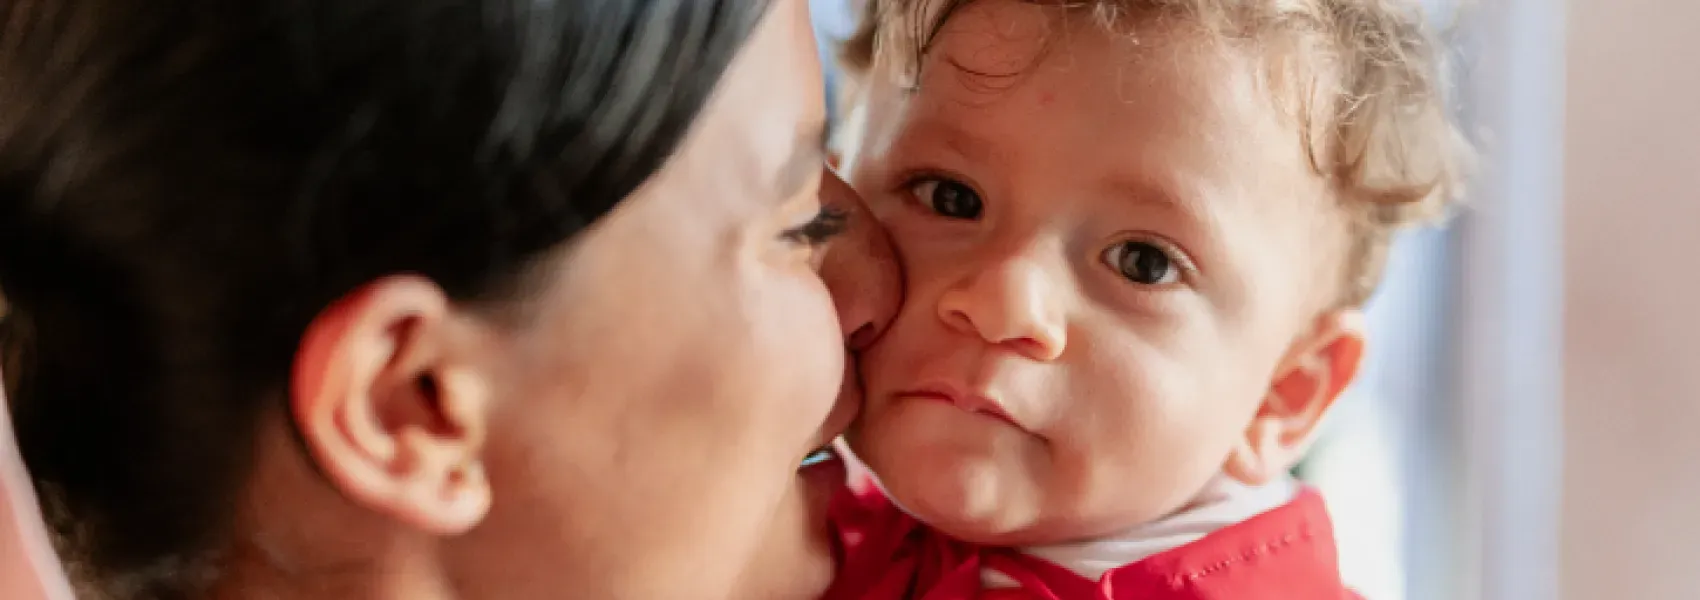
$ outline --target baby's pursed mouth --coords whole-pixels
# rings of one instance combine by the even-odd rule
[[[1025,428],[997,402],[985,396],[960,393],[952,389],[929,386],[896,393],[894,398],[907,399],[914,399],[948,404],[969,413],[1001,421],[1019,429]]]

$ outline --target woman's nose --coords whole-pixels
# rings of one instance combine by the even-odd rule
[[[839,207],[847,213],[847,229],[830,247],[822,264],[822,275],[833,297],[847,344],[853,350],[864,349],[882,334],[895,316],[903,297],[900,267],[888,236],[855,192],[829,169],[823,175],[820,193],[823,205]]]
[[[1016,255],[978,265],[942,293],[938,302],[938,316],[950,328],[960,333],[976,336],[990,344],[1007,347],[1032,360],[1051,361],[1061,356],[1067,344],[1067,322],[1056,281],[1051,281],[1045,265],[1031,257]]]

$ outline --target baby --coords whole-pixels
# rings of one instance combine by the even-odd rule
[[[1436,55],[1416,10],[1389,0],[888,0],[869,9],[870,20],[845,53],[859,83],[841,167],[891,234],[906,269],[907,302],[889,330],[860,357],[867,404],[845,439],[879,483],[845,493],[832,508],[841,568],[828,598],[1330,599],[1354,597],[1340,581],[1329,520],[1320,496],[1287,476],[1330,407],[1355,378],[1366,344],[1360,307],[1373,292],[1394,230],[1440,215],[1454,196],[1467,149],[1442,104]]]

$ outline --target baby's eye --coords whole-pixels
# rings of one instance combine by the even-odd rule
[[[1132,282],[1143,285],[1164,285],[1179,282],[1180,269],[1168,252],[1154,244],[1138,241],[1125,241],[1109,247],[1103,255],[1104,261],[1122,276]]]
[[[916,199],[935,213],[948,218],[975,220],[979,218],[983,211],[982,201],[978,193],[963,183],[948,179],[938,178],[929,178],[916,181],[910,187],[910,191]]]

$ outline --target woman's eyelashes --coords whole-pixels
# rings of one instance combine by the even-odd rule
[[[983,201],[979,193],[966,184],[948,177],[936,176],[925,176],[911,180],[907,186],[909,194],[923,207],[938,215],[948,218],[967,220],[978,220],[984,211]]]
[[[848,223],[848,211],[835,206],[824,205],[816,215],[807,222],[784,231],[781,235],[783,239],[796,245],[817,248],[824,245],[832,239],[845,231]]]

